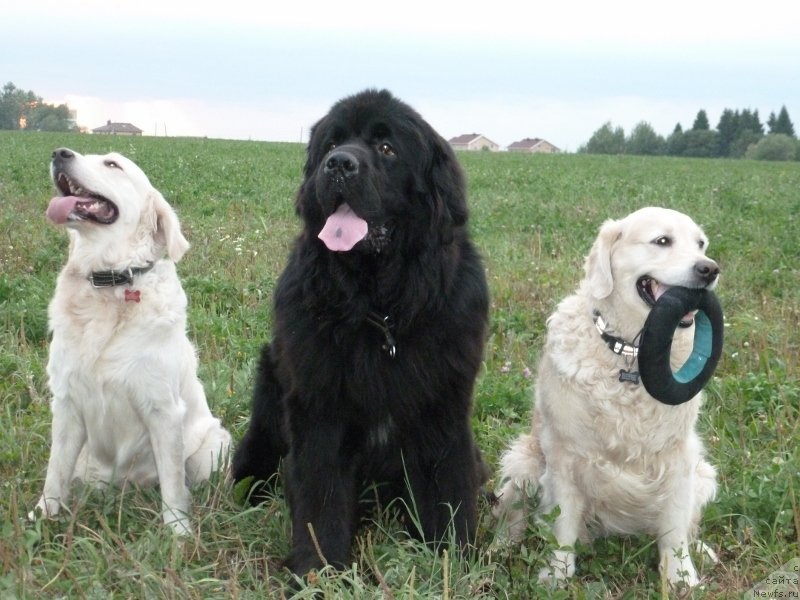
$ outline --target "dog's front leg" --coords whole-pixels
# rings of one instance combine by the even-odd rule
[[[52,436],[51,447],[43,493],[36,506],[35,510],[29,513],[29,518],[33,521],[36,517],[36,510],[40,510],[43,516],[54,517],[58,514],[60,507],[68,501],[70,493],[70,488],[79,454],[86,441],[86,429],[83,421],[76,412],[72,403],[67,397],[53,399],[52,408]]]
[[[559,547],[555,551],[548,567],[541,570],[539,574],[540,581],[562,581],[573,576],[575,571],[575,552],[574,547],[585,528],[584,518],[585,500],[579,489],[572,483],[568,469],[557,474],[551,473],[546,473],[542,481],[542,512],[549,513],[557,506],[561,509],[553,525],[553,532]]]
[[[411,448],[405,453],[409,458],[404,464],[409,487],[409,508],[418,514],[410,519],[410,525],[419,521],[420,533],[426,542],[438,542],[447,538],[448,528],[453,527],[456,541],[462,549],[474,542],[477,518],[477,499],[481,482],[483,464],[479,463],[469,424],[465,422],[457,433],[446,441],[445,445],[431,463],[415,461],[415,449]]]
[[[661,514],[660,533],[658,544],[660,559],[660,567],[662,574],[671,585],[684,585],[693,587],[699,584],[699,578],[689,553],[689,542],[693,511],[695,511],[691,477],[687,477],[674,485],[675,492],[668,505]]]
[[[346,460],[341,448],[343,437],[342,425],[326,424],[306,431],[294,437],[291,449],[286,461],[286,484],[292,519],[292,551],[284,563],[291,571],[302,576],[312,569],[319,568],[327,563],[342,569],[347,563],[355,527],[357,506],[356,483],[353,461]]]
[[[164,523],[168,525],[179,535],[191,535],[191,529],[189,521],[190,495],[186,483],[184,455],[183,425],[180,412],[176,410],[156,410],[143,415],[149,434],[157,469],[162,501],[162,512]],[[177,407],[177,399],[169,405]]]

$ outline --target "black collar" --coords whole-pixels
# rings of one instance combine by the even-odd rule
[[[125,269],[92,272],[89,276],[88,279],[94,288],[104,288],[132,284],[134,277],[147,272],[152,269],[155,263],[152,261],[148,261],[146,266],[142,267],[129,267]]]
[[[612,335],[608,333],[609,328],[607,323],[603,318],[599,311],[595,309],[593,312],[594,323],[602,338],[613,352],[619,355],[633,359],[637,358],[639,349],[637,342],[641,334],[641,332],[635,337],[633,343],[629,343],[623,339]]]
[[[396,357],[396,342],[392,332],[394,325],[393,321],[390,316],[374,311],[370,311],[366,317],[366,322],[378,329],[384,336],[384,343],[381,348],[388,353],[391,359]]]

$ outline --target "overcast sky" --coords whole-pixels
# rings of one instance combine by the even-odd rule
[[[763,123],[784,104],[800,133],[800,1],[762,0],[758,3],[675,0],[657,3],[640,0],[577,1],[493,0],[472,1],[402,0],[187,1],[153,0],[38,0],[26,3],[14,0],[3,8],[0,41],[0,85],[10,82],[51,102],[77,109],[78,124],[94,129],[109,120],[131,122],[149,134],[307,142],[308,129],[338,99],[367,87],[387,88],[416,108],[445,138],[477,131],[504,147],[523,137],[540,137],[573,152],[607,120],[629,131],[642,120],[667,136],[678,122],[689,129],[699,108],[705,109],[714,128],[723,108],[758,110]]]

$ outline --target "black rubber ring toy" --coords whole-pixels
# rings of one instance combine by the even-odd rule
[[[693,289],[673,286],[660,297],[651,311],[645,323],[638,351],[638,367],[642,382],[648,393],[660,402],[671,405],[678,405],[688,401],[701,391],[712,375],[720,359],[723,342],[723,320],[721,307],[715,293],[702,289]],[[673,373],[670,364],[672,338],[683,317],[692,310],[696,310],[693,348],[690,356],[677,372]]]

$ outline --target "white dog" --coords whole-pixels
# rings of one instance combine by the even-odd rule
[[[649,207],[604,223],[585,263],[586,275],[575,294],[562,301],[547,322],[547,340],[539,368],[531,432],[516,440],[502,458],[499,503],[494,513],[505,521],[512,539],[519,539],[526,529],[526,494],[539,494],[539,513],[548,514],[557,506],[561,509],[554,523],[554,535],[560,547],[539,578],[560,580],[572,576],[575,568],[574,542],[590,540],[593,535],[646,533],[657,537],[662,573],[672,584],[698,585],[698,575],[687,550],[697,527],[702,507],[716,495],[715,469],[705,460],[703,447],[695,429],[702,394],[679,406],[663,405],[648,394],[641,383],[621,380],[621,370],[635,374],[636,359],[630,353],[655,300],[670,286],[711,289],[717,284],[719,267],[705,255],[708,239],[690,217],[672,210]],[[691,312],[673,338],[671,361],[673,370],[685,361],[691,351],[693,331]],[[616,354],[607,340],[619,341]]]
[[[66,148],[54,151],[50,174],[61,196],[52,199],[47,214],[51,221],[68,226],[70,237],[69,259],[59,276],[48,314],[52,336],[47,369],[52,396],[52,445],[43,494],[36,507],[46,516],[54,517],[69,498],[71,481],[79,479],[103,485],[125,480],[144,485],[159,483],[164,521],[180,534],[189,534],[190,496],[186,484],[207,479],[213,471],[226,463],[231,437],[208,408],[202,385],[196,376],[197,362],[194,348],[186,335],[186,298],[174,266],[188,248],[176,214],[135,163],[117,154],[83,156]]]

